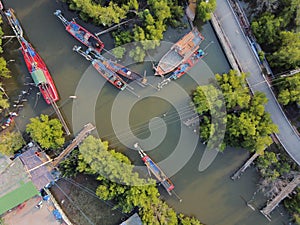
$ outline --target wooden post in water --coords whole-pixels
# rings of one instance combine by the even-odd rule
[[[278,204],[294,190],[300,183],[300,173],[298,173],[294,178],[287,186],[283,188],[279,194],[269,203],[260,211],[268,220],[272,220],[270,218],[270,214]]]

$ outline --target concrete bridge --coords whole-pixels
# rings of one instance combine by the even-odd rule
[[[279,129],[279,134],[275,135],[286,151],[295,162],[300,166],[300,139],[294,127],[290,123],[278,102],[266,78],[262,72],[262,70],[257,58],[250,45],[249,40],[242,29],[239,21],[229,3],[227,0],[217,0],[217,8],[212,19],[216,20],[221,28],[225,40],[230,43],[228,52],[230,52],[232,60],[235,65],[234,67],[238,68],[244,72],[251,74],[247,79],[250,88],[252,92],[259,91],[264,93],[268,99],[268,102],[265,107],[266,111],[270,113],[273,122],[277,124]]]

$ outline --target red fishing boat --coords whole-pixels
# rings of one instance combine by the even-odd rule
[[[131,80],[135,80],[143,78],[142,77],[141,75],[120,64],[104,57],[104,56],[95,54],[97,55],[94,56],[101,61],[108,69],[122,76]]]
[[[81,47],[74,46],[73,49],[73,50],[77,52],[90,62],[91,60],[91,63],[93,66],[98,72],[101,75],[109,82],[117,88],[121,90],[123,90],[126,88],[127,84],[126,82],[113,71],[106,67],[101,60],[97,59],[93,59],[90,55],[85,52],[81,50]]]
[[[23,37],[21,41],[22,47],[22,51],[25,62],[29,72],[36,86],[39,87],[40,91],[42,94],[47,104],[51,104],[51,100],[55,102],[59,100],[59,97],[55,86],[49,71],[41,57],[39,55],[27,41],[26,41]]]
[[[203,50],[202,49],[198,49],[191,57],[178,67],[177,68],[176,70],[172,72],[169,78],[174,80],[178,79],[190,70],[200,59],[204,57],[205,54]]]
[[[169,179],[156,163],[145,153],[139,145],[138,143],[135,143],[134,146],[138,151],[142,160],[148,169],[156,178],[162,185],[168,193],[170,196],[171,194],[171,192],[174,188],[174,186],[170,179]]]
[[[23,32],[21,27],[18,21],[14,15],[13,10],[9,8],[5,13],[14,32],[21,45],[21,48],[24,59],[29,72],[35,84],[40,90],[47,104],[50,104],[59,100],[59,97],[55,86],[49,71],[41,57],[39,55],[27,40],[22,36]]]
[[[60,19],[65,26],[67,31],[74,37],[83,44],[89,48],[97,54],[100,54],[103,48],[104,48],[104,44],[100,39],[84,28],[78,24],[74,21],[68,21],[62,14],[60,10],[56,10],[54,14],[55,15]]]

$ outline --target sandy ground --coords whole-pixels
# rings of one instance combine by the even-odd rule
[[[3,217],[5,221],[5,224],[10,225],[44,225],[54,225],[63,224],[57,221],[52,213],[53,206],[51,202],[49,202],[43,201],[42,207],[39,209],[35,207],[41,200],[42,199],[39,195],[25,202],[24,207],[17,207],[10,212],[4,215]]]

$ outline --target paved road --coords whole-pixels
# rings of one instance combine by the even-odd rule
[[[217,8],[215,12],[215,15],[218,19],[231,45],[232,50],[240,65],[243,71],[251,73],[248,80],[250,86],[253,91],[259,91],[264,92],[269,100],[265,108],[271,115],[272,120],[278,125],[280,133],[277,136],[280,141],[290,156],[300,165],[300,139],[290,124],[282,110],[278,104],[275,97],[268,84],[263,76],[259,65],[249,45],[247,40],[242,31],[234,14],[227,1],[228,0],[217,0]]]

